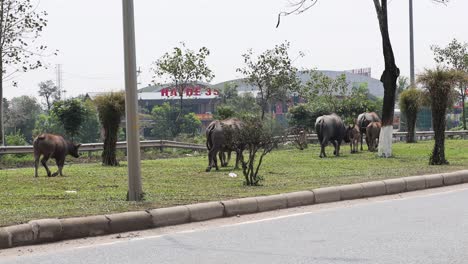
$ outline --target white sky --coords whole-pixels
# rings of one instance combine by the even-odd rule
[[[345,70],[355,68],[372,67],[372,77],[379,78],[383,68],[380,34],[372,0],[319,0],[318,4],[302,15],[283,17],[279,29],[275,28],[278,12],[287,10],[289,0],[135,0],[137,64],[143,72],[140,77],[140,89],[151,82],[150,64],[183,40],[191,50],[206,46],[212,52],[207,61],[216,76],[211,83],[216,83],[242,77],[236,70],[242,63],[241,55],[251,47],[257,54],[286,40],[291,41],[291,57],[295,58],[300,50],[307,55],[295,61],[297,67],[327,70]],[[41,0],[39,8],[48,11],[49,24],[42,37],[43,43],[54,49],[60,49],[58,56],[44,58],[50,65],[49,69],[33,71],[19,75],[19,88],[14,88],[6,82],[4,92],[6,98],[23,95],[37,95],[38,83],[47,80],[56,80],[55,64],[63,64],[63,85],[69,97],[84,93],[124,89],[123,72],[122,2],[118,0]],[[454,38],[468,43],[468,0],[451,0],[448,6],[433,3],[429,0],[414,0],[415,40],[415,53],[416,73],[434,65],[430,44],[445,46]],[[390,35],[398,65],[403,76],[409,75],[408,0],[389,0],[389,11]]]

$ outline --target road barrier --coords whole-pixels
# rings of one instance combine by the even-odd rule
[[[162,150],[164,148],[188,149],[195,150],[206,150],[206,146],[201,144],[186,143],[182,142],[163,140],[146,140],[140,142],[140,149],[151,148],[158,148]],[[30,144],[29,146],[0,146],[0,154],[14,154],[33,153],[33,148]],[[80,148],[80,152],[102,151],[104,143],[88,143],[86,144],[82,144]],[[431,139],[435,136],[433,131],[417,131],[415,136],[417,140],[426,140]],[[445,131],[445,136],[449,138],[456,136],[466,139],[468,139],[468,130],[461,131]],[[394,132],[393,137],[394,141],[402,141],[406,139],[407,133],[405,132]],[[317,141],[318,139],[316,134],[307,134],[307,141]],[[127,148],[125,140],[117,143],[117,149],[125,149]],[[288,135],[286,141],[293,141],[297,139],[297,135]]]

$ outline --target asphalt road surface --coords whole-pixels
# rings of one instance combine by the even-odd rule
[[[399,195],[376,199],[336,203],[332,205],[317,205],[261,218],[236,217],[222,220],[193,224],[184,230],[173,229],[159,235],[139,233],[132,233],[120,236],[99,243],[84,239],[77,245],[72,242],[65,242],[68,246],[63,246],[64,242],[47,245],[43,248],[27,247],[11,249],[0,254],[0,263],[36,264],[57,263],[75,264],[110,263],[244,263],[389,263],[468,263],[468,192],[467,185],[454,188],[441,188],[436,191]]]

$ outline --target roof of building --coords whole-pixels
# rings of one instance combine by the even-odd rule
[[[371,95],[377,97],[383,97],[384,93],[383,85],[381,81],[370,77],[345,71],[329,71],[325,70],[320,72],[331,78],[336,78],[342,74],[345,74],[348,83],[350,88],[361,83],[367,83],[367,87]],[[173,86],[170,84],[166,84],[164,85],[157,85],[145,87],[138,90],[138,95],[139,99],[148,100],[171,99],[176,99],[180,97],[171,96],[163,96],[160,92],[163,88],[167,88]],[[197,83],[197,85],[208,87],[214,89],[222,89],[226,83],[233,83],[237,85],[237,89],[239,93],[251,92],[255,97],[259,90],[254,86],[247,84],[243,78],[240,78],[211,85],[206,83]],[[298,72],[298,76],[304,84],[310,79],[310,74],[306,72],[302,71]],[[207,96],[202,93],[200,96],[194,97],[183,96],[187,98],[202,99],[211,99],[217,97],[213,95]]]

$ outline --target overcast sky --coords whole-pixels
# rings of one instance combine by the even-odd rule
[[[135,12],[137,55],[137,67],[141,67],[140,89],[151,82],[151,63],[183,41],[191,50],[206,46],[212,52],[207,61],[216,76],[211,83],[216,83],[242,77],[236,70],[242,63],[241,55],[251,47],[257,54],[286,40],[291,42],[291,57],[296,58],[299,51],[305,52],[305,57],[296,59],[295,66],[302,68],[315,68],[325,70],[346,70],[355,68],[372,67],[372,76],[379,79],[383,68],[380,32],[372,0],[319,0],[318,4],[305,13],[283,18],[279,28],[275,28],[278,12],[288,10],[289,0],[166,0],[135,0]],[[48,11],[49,24],[41,39],[48,46],[59,51],[58,56],[44,58],[49,65],[48,69],[32,71],[21,75],[15,79],[20,83],[17,89],[6,83],[4,93],[7,98],[23,95],[37,95],[38,83],[47,80],[56,80],[55,65],[61,63],[63,70],[63,85],[67,92],[67,97],[92,92],[124,89],[123,69],[122,2],[117,0],[41,0],[38,8]],[[416,73],[434,65],[430,44],[445,46],[454,38],[468,43],[467,0],[451,0],[447,6],[436,4],[429,0],[414,0],[415,33],[415,55]],[[398,65],[402,75],[409,76],[408,0],[389,0],[390,35]]]

